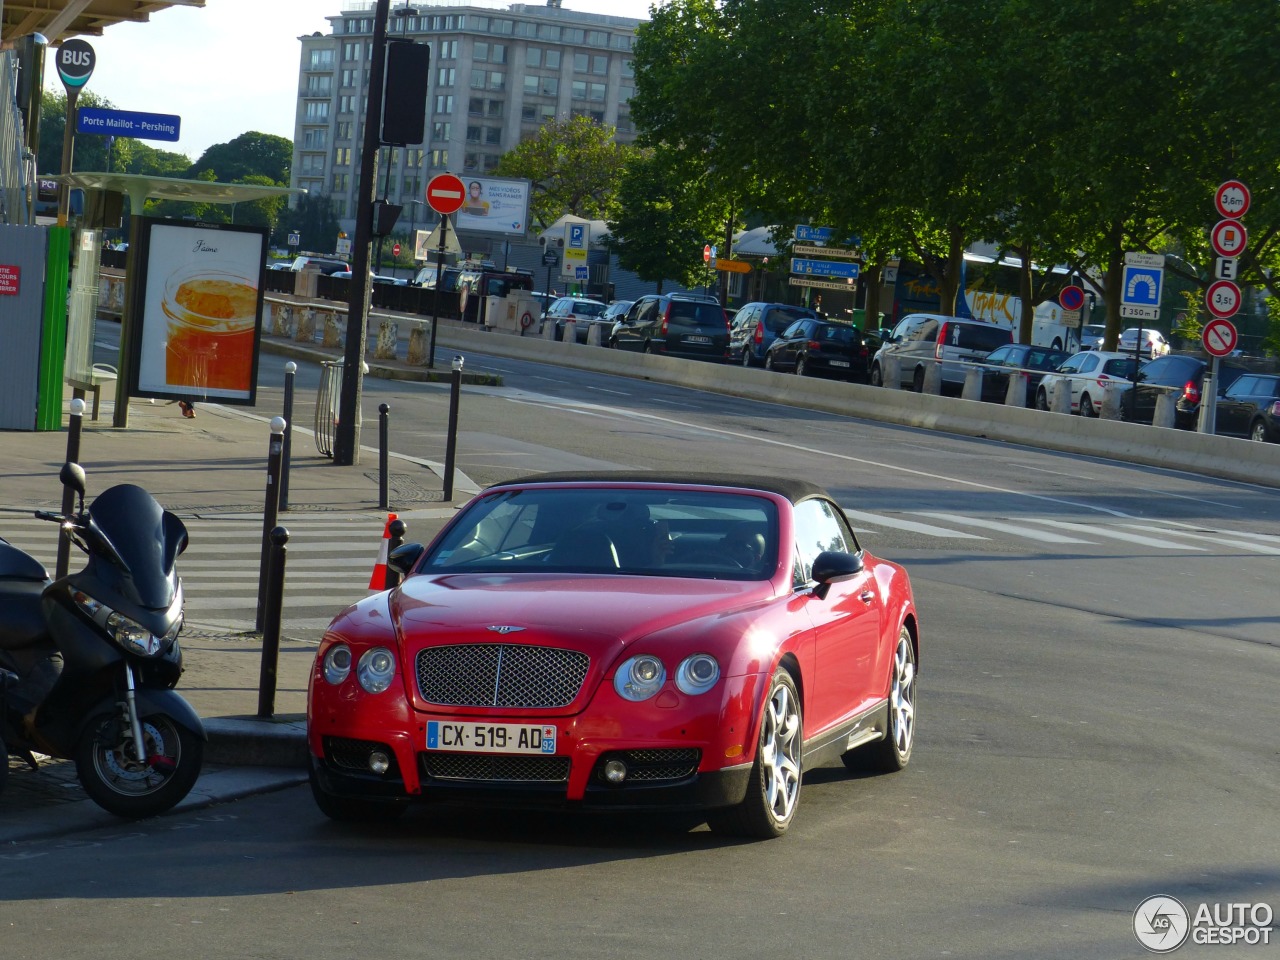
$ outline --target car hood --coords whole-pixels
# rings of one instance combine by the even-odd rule
[[[416,648],[427,643],[496,642],[505,635],[520,643],[550,643],[598,655],[670,626],[710,616],[725,615],[776,594],[771,581],[723,581],[630,576],[530,574],[426,574],[412,577],[390,595],[391,616],[406,647]]]

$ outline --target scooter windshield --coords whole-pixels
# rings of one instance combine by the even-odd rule
[[[95,498],[88,511],[94,533],[113,548],[117,557],[112,557],[110,550],[92,550],[91,557],[94,575],[125,597],[145,608],[157,610],[168,608],[175,599],[177,583],[174,568],[177,557],[187,545],[186,527],[177,516],[164,510],[147,491],[136,485],[124,484],[111,487]]]

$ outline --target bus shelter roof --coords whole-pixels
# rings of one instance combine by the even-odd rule
[[[99,189],[122,193],[129,196],[131,212],[141,213],[146,199],[181,200],[202,203],[237,203],[290,194],[302,194],[304,190],[282,186],[270,186],[239,184],[117,173],[78,172],[49,178],[72,188]]]

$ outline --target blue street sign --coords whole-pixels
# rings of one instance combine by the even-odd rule
[[[793,258],[791,262],[791,273],[796,274],[854,279],[858,278],[861,265],[855,262],[840,262],[797,258]]]
[[[585,244],[585,225],[581,224],[571,224],[569,227],[569,245],[573,247],[583,247]]]
[[[175,115],[153,114],[85,107],[78,110],[76,132],[83,134],[96,134],[175,142],[179,140],[181,118]]]
[[[831,239],[833,232],[833,228],[827,227],[817,227],[806,225],[796,225],[794,233],[794,239],[801,241],[818,242],[826,242]]]
[[[1160,307],[1163,270],[1159,268],[1132,264],[1125,264],[1123,273],[1122,306],[1139,306]]]
[[[588,279],[588,268],[585,266],[575,266],[575,280],[584,280],[584,281]]]

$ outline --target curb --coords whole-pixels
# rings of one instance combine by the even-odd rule
[[[308,763],[305,717],[295,714],[266,719],[251,717],[217,717],[204,720],[204,727],[208,737],[204,758],[206,763],[216,766],[239,766],[284,768],[306,770]]]

